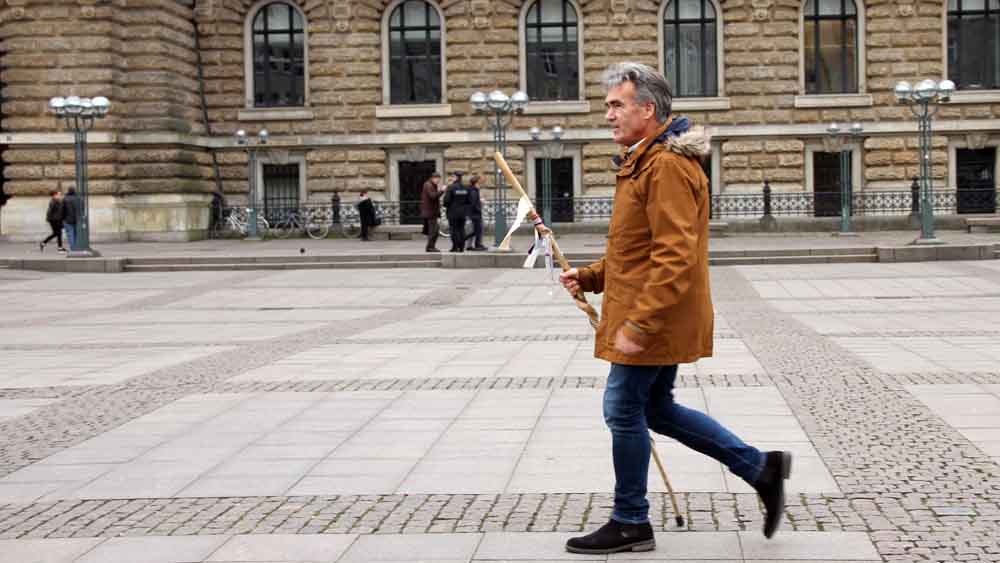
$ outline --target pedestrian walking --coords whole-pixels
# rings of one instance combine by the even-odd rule
[[[456,171],[454,175],[456,179],[447,189],[444,195],[444,202],[446,209],[446,213],[449,224],[452,247],[449,252],[463,252],[465,243],[465,226],[469,211],[470,201],[469,189],[461,183],[462,173]]]
[[[469,218],[473,228],[472,233],[466,236],[466,241],[473,240],[468,245],[468,250],[481,251],[488,250],[482,243],[483,227],[481,194],[479,186],[480,178],[479,174],[473,174],[469,180],[469,196],[470,200],[469,209]]]
[[[66,252],[62,242],[63,222],[63,215],[64,211],[62,199],[62,195],[57,189],[50,191],[50,199],[46,213],[46,222],[50,225],[51,233],[49,236],[39,243],[40,251],[44,252],[45,246],[53,239],[57,239],[58,249],[59,252]]]
[[[70,186],[67,191],[66,195],[62,198],[63,218],[63,224],[69,250],[77,250],[77,225],[80,218],[81,203],[79,198],[76,194],[75,187]]]
[[[440,183],[441,177],[438,172],[434,172],[422,186],[421,199],[421,215],[424,221],[425,234],[427,235],[426,252],[440,252],[436,245],[439,234],[439,220],[441,208],[440,198],[445,189]]]
[[[708,260],[710,186],[698,160],[710,151],[709,140],[702,129],[691,129],[687,118],[671,116],[672,91],[665,77],[646,65],[626,62],[613,65],[604,74],[606,116],[615,142],[625,149],[615,160],[618,165],[614,204],[605,256],[591,266],[565,271],[560,279],[569,292],[604,292],[601,320],[596,335],[595,356],[611,363],[603,404],[605,421],[611,431],[615,481],[614,506],[610,522],[590,534],[568,540],[566,550],[576,553],[603,554],[624,551],[648,551],[656,547],[648,516],[647,479],[651,450],[650,430],[670,437],[722,463],[756,490],[765,507],[764,535],[770,538],[778,527],[784,507],[784,481],[790,474],[791,454],[783,451],[762,452],[749,445],[707,415],[675,403],[673,393],[679,363],[689,363],[712,355],[714,314],[710,291]]]
[[[368,195],[367,191],[360,192],[360,199],[357,206],[361,228],[360,239],[363,241],[370,241],[370,232],[378,223],[376,215],[376,211],[373,203]]]

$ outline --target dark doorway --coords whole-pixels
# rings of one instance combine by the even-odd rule
[[[985,149],[957,149],[957,160],[956,175],[957,187],[957,213],[962,214],[991,214],[996,212],[996,147]]]
[[[299,206],[299,164],[264,164],[262,168],[263,184],[263,200],[265,217],[269,223],[280,222],[286,220],[290,214],[297,211]]]
[[[536,200],[535,204],[538,209],[543,209],[544,205],[542,200],[544,177],[544,164],[547,159],[551,166],[552,223],[567,223],[574,222],[574,185],[573,158],[546,159],[535,158]]]
[[[427,181],[436,169],[436,162],[432,160],[422,161],[402,161],[398,162],[400,210],[400,224],[422,224],[422,219],[420,213],[420,203],[423,184]]]
[[[830,217],[839,216],[841,212],[841,187],[840,152],[813,152],[814,217]],[[848,180],[848,197],[850,197],[851,178],[850,173],[853,154],[849,153]]]

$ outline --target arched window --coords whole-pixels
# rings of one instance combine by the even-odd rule
[[[803,15],[804,31],[803,48],[806,94],[817,94],[856,93],[858,88],[858,17],[854,0],[806,0]]]
[[[274,2],[263,6],[254,16],[251,29],[253,76],[253,106],[258,107],[268,107],[303,106],[305,101],[305,21],[298,9],[288,3]]]
[[[524,22],[527,93],[532,101],[578,100],[580,95],[580,68],[578,34],[579,29],[576,10],[569,0],[536,0],[527,10]]]
[[[710,0],[668,0],[663,15],[664,61],[665,75],[673,88],[675,97],[713,97],[718,95],[718,54],[717,50],[718,36],[718,21],[715,7]]]
[[[388,24],[389,92],[389,104],[442,103],[442,34],[440,17],[436,7],[422,0],[404,0],[391,11]]]
[[[948,77],[961,89],[1000,89],[1000,0],[948,0],[948,32],[947,45]]]

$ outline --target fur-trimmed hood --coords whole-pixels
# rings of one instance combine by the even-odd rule
[[[693,127],[677,136],[671,136],[666,139],[664,144],[667,149],[677,154],[701,160],[707,157],[711,154],[710,136],[703,127]]]

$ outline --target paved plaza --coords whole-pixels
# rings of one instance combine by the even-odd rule
[[[1000,261],[721,267],[711,270],[716,307],[715,356],[680,368],[676,399],[711,414],[760,448],[793,450],[795,457],[784,525],[774,540],[763,540],[757,495],[720,465],[660,436],[657,442],[686,521],[680,529],[655,467],[649,479],[657,551],[607,556],[572,555],[562,549],[566,538],[605,523],[611,511],[613,480],[609,436],[601,416],[601,399],[608,365],[592,358],[593,334],[585,318],[543,270],[358,270],[60,274],[0,269],[0,563],[228,563],[648,561],[727,562],[1000,561]]]

